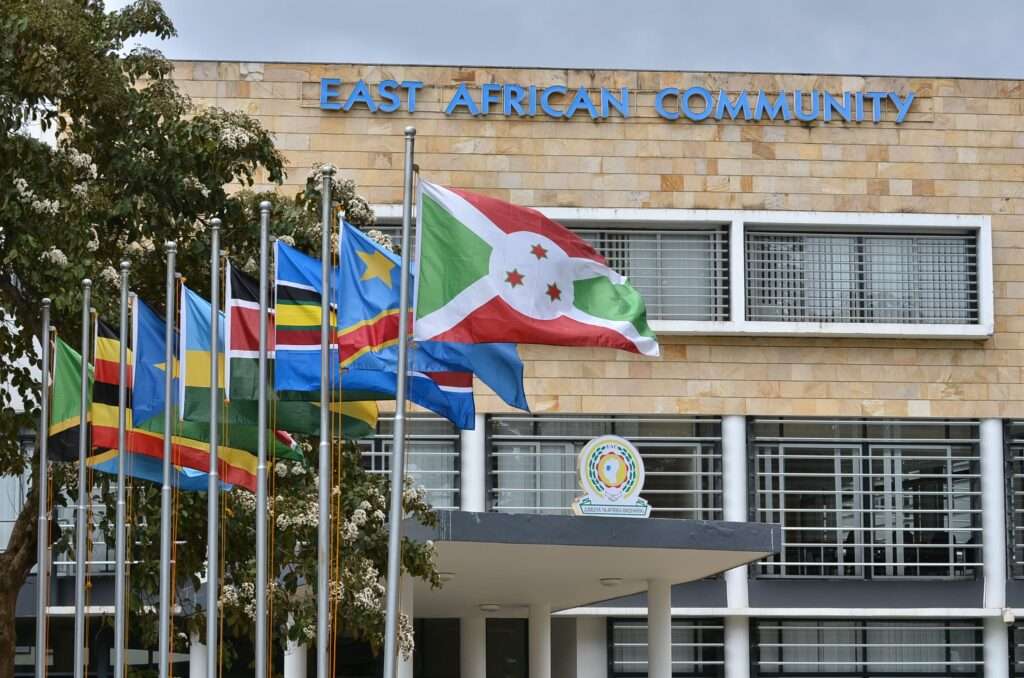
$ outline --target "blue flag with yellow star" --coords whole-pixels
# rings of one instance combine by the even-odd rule
[[[377,243],[350,224],[343,222],[337,291],[339,360],[343,369],[396,371],[397,357],[401,262],[400,258]],[[514,344],[457,344],[445,342],[420,342],[412,346],[409,357],[410,369],[421,373],[473,373],[508,404],[519,409],[528,410],[523,381],[523,366]]]
[[[164,411],[165,357],[165,322],[144,302],[136,296],[134,300],[133,310],[132,345],[134,353],[132,381],[132,406],[134,424],[138,426]],[[175,364],[173,394],[178,394],[178,370]]]

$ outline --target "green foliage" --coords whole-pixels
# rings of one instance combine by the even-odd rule
[[[4,0],[0,7],[0,355],[0,411],[0,475],[20,475],[29,463],[18,446],[18,432],[37,427],[39,386],[30,369],[37,361],[40,302],[44,296],[53,299],[53,325],[76,346],[80,330],[81,279],[94,279],[93,305],[108,321],[117,317],[119,261],[131,261],[131,288],[150,303],[164,299],[164,241],[177,241],[178,267],[197,291],[209,288],[209,219],[222,217],[225,254],[251,269],[257,255],[259,201],[274,203],[273,233],[307,251],[319,252],[319,176],[312,173],[303,191],[293,198],[246,190],[256,183],[281,183],[284,163],[269,132],[247,114],[192,106],[171,81],[172,66],[159,52],[125,46],[140,35],[171,36],[175,31],[157,0],[138,0],[117,12],[107,12],[100,0]],[[332,589],[343,632],[379,644],[383,622],[367,572],[383,572],[387,538],[379,515],[387,484],[360,469],[358,452],[351,446],[335,450],[340,472],[335,522],[344,539],[341,572]],[[273,591],[273,626],[276,639],[309,640],[316,613],[306,582],[315,582],[315,525],[302,518],[317,490],[312,463],[275,480],[273,544],[278,578]],[[130,485],[132,567],[130,577],[132,634],[155,648],[159,536],[159,489],[137,480]],[[254,504],[251,494],[237,489],[225,495],[224,612],[229,629],[244,635],[254,626],[245,596],[254,578]],[[176,622],[175,646],[184,650],[181,634],[202,631],[203,615],[193,608],[205,562],[206,496],[180,493],[174,505],[178,528],[175,586],[185,614]],[[34,489],[0,559],[0,593],[17,592],[34,563]],[[333,195],[338,206],[355,225],[370,226],[374,216],[351,182],[335,180]],[[430,546],[407,544],[403,561],[409,571],[438,585]],[[0,678],[13,668],[14,619],[0,615]],[[64,504],[76,491],[74,466],[54,465],[55,503]],[[110,476],[97,475],[99,494],[110,509],[100,525],[112,544],[114,507]],[[405,509],[428,523],[433,518],[419,493],[407,487]],[[56,137],[50,144],[28,132],[33,126]],[[59,535],[57,552],[66,549],[69,534]]]

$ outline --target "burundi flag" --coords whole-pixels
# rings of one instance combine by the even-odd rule
[[[225,377],[229,401],[227,409],[227,422],[254,425],[258,422],[259,291],[258,281],[229,261],[227,274],[226,297],[227,314],[225,342],[227,346]],[[274,420],[279,426],[292,432],[313,435],[319,435],[319,403],[312,400],[320,391],[295,392],[279,394],[273,388],[275,349],[275,322],[272,314],[267,316],[268,358],[268,391],[269,407]],[[369,436],[375,432],[378,412],[376,401],[352,401],[332,404],[331,410],[342,417],[342,433],[347,438],[354,439]]]
[[[645,302],[624,276],[614,272],[588,243],[536,211],[459,189],[449,189],[421,180],[418,208],[419,219],[417,254],[419,273],[417,280],[414,336],[419,341],[434,340],[467,343],[508,342],[556,345],[610,347],[653,356],[660,354],[656,337],[647,324]]]
[[[80,354],[58,337],[55,341],[53,363],[52,388],[49,429],[48,430],[48,453],[50,461],[77,461],[81,428],[80,424],[82,359]],[[90,365],[88,395],[92,392],[93,369]]]
[[[374,241],[350,224],[342,222],[340,264],[336,293],[339,329],[338,336],[339,355],[343,369],[369,369],[397,371],[401,259]],[[528,410],[523,381],[523,366],[514,344],[462,344],[429,341],[412,343],[409,350],[410,369],[427,374],[465,372],[474,374],[512,407]]]
[[[321,279],[319,261],[277,241],[277,332],[275,386],[279,389],[307,391],[319,390],[320,374],[320,359],[319,332]],[[467,372],[447,372],[427,373],[410,370],[408,384],[409,400],[450,420],[459,428],[472,429],[475,421],[472,374]],[[336,336],[331,346],[330,364],[335,371],[331,384],[340,382],[342,400],[391,400],[395,398],[397,383],[397,366],[378,365],[378,369],[340,369]],[[338,290],[339,270],[332,273],[333,289]],[[340,305],[349,305],[350,299],[340,299]],[[311,343],[314,330],[316,343]]]

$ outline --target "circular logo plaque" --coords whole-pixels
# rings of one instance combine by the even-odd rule
[[[631,517],[647,517],[650,512],[650,505],[638,496],[644,485],[645,475],[643,461],[638,451],[628,440],[617,436],[607,435],[590,440],[582,449],[577,460],[580,487],[587,494],[574,500],[573,509],[577,515],[597,515]]]

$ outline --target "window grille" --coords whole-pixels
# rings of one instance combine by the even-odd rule
[[[648,319],[688,321],[720,321],[729,319],[728,232],[724,229],[691,230],[599,229],[581,227],[573,230],[602,254],[611,268],[626,276],[643,297],[646,304]],[[376,227],[390,236],[397,245],[400,238],[400,226],[388,224]]]
[[[974,676],[979,678],[983,675],[982,626],[974,621],[756,620],[755,627],[754,663],[760,678],[796,675],[833,676],[850,675],[866,678],[888,678],[896,676],[920,676],[929,678]]]
[[[982,544],[978,423],[962,421],[755,419],[752,424],[752,467],[755,471],[755,520],[783,525],[782,552],[757,564],[761,575],[770,577],[923,578],[969,578],[979,575]]]
[[[437,417],[414,415],[406,418],[407,440],[406,445],[406,473],[412,476],[415,482],[426,490],[427,500],[434,509],[459,509],[459,435],[457,429],[447,420]],[[364,467],[372,473],[385,474],[390,472],[390,459],[394,418],[380,416],[375,436],[359,441],[363,451]]]
[[[1015,678],[1024,678],[1024,624],[1017,623],[1010,626],[1010,631],[1011,669],[1011,675]]]
[[[87,525],[89,529],[89,541],[90,549],[86,559],[86,570],[88,574],[114,573],[116,564],[114,545],[106,543],[104,534],[100,526],[106,512],[106,507],[102,502],[97,488],[93,494],[87,507]],[[55,507],[55,520],[60,530],[72,533],[70,551],[60,553],[54,552],[52,565],[55,576],[74,576],[76,569],[74,550],[76,543],[76,519],[74,502],[77,498],[72,498],[71,506]],[[116,482],[111,482],[112,491],[116,486]]]
[[[708,678],[718,678],[724,674],[724,627],[721,619],[672,619],[672,675]],[[611,651],[610,666],[610,678],[639,678],[648,676],[648,623],[646,619],[610,619],[609,626]]]
[[[1008,421],[1006,435],[1008,459],[1010,466],[1010,491],[1009,504],[1011,515],[1010,535],[1012,540],[1012,554],[1013,576],[1019,578],[1024,577],[1024,420]]]
[[[582,228],[576,231],[605,257],[610,267],[628,278],[645,300],[648,319],[687,321],[704,321],[729,320],[728,233],[724,229],[706,230],[642,230],[612,229],[598,230]]]
[[[607,434],[619,435],[631,441],[641,453],[646,471],[645,490],[640,495],[651,503],[653,516],[700,519],[721,519],[721,428],[719,418],[542,416],[496,416],[489,420],[490,445],[489,470],[490,502],[492,510],[515,513],[569,514],[574,497],[581,495],[577,480],[576,459],[584,444],[595,437]]]
[[[816,322],[823,323],[924,323],[969,324],[979,322],[978,257],[975,235],[894,235],[880,234],[792,233],[768,231],[748,231],[746,235],[746,255],[747,319],[758,321]]]

